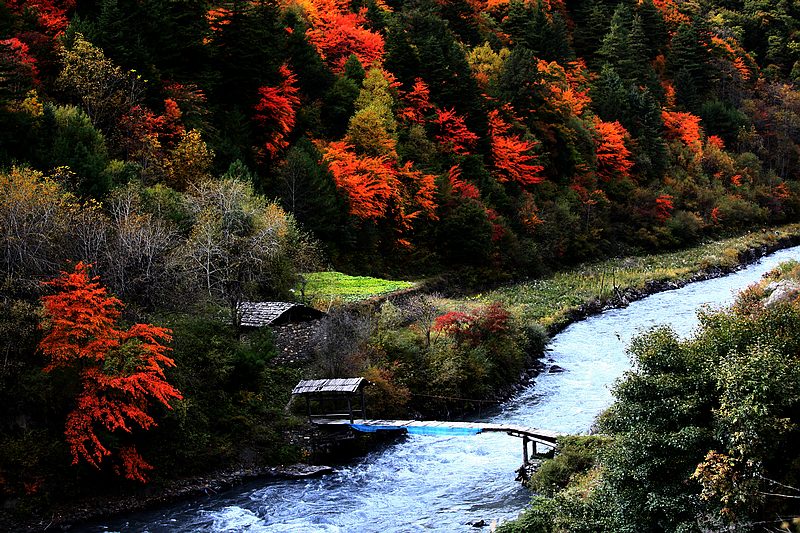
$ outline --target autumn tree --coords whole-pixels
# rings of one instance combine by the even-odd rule
[[[397,124],[392,109],[394,102],[392,91],[394,83],[393,76],[381,69],[373,68],[366,73],[363,84],[355,103],[355,113],[351,118],[349,122],[346,139],[351,144],[360,152],[372,156],[378,156],[387,155],[393,157],[395,153]]]
[[[110,130],[114,125],[116,120],[125,113],[139,101],[143,92],[143,84],[139,75],[132,71],[125,71],[108,58],[103,51],[92,44],[80,33],[61,51],[61,58],[64,65],[58,79],[59,85],[72,96],[78,100],[94,125],[104,131]]]
[[[54,271],[62,255],[71,222],[71,211],[75,206],[63,189],[54,181],[31,169],[14,167],[9,171],[0,173],[0,238],[3,243],[2,253],[3,273],[8,280],[23,279],[31,279]]]
[[[490,131],[493,158],[497,179],[501,182],[512,181],[524,186],[539,183],[544,179],[542,175],[544,167],[535,163],[538,157],[531,151],[538,145],[535,141],[523,139],[521,136],[508,133],[512,127],[501,118],[499,111],[494,110],[489,113]]]
[[[278,86],[271,87],[267,86],[261,87],[258,91],[260,98],[256,105],[254,119],[265,132],[264,148],[267,156],[274,158],[290,144],[286,139],[295,126],[296,113],[300,104],[299,91],[297,87],[297,79],[287,65],[282,65],[279,70],[282,81]]]
[[[366,27],[366,20],[362,12],[354,13],[349,10],[349,4],[340,0],[314,0],[303,3],[312,26],[305,32],[309,40],[317,49],[320,55],[331,67],[336,72],[340,72],[351,55],[355,55],[365,67],[382,60],[384,52],[384,42],[382,36]]]
[[[97,468],[112,454],[112,444],[102,442],[100,429],[112,433],[131,433],[136,426],[146,430],[157,424],[154,417],[148,412],[153,404],[169,408],[172,401],[182,399],[181,393],[166,380],[164,369],[175,364],[167,355],[169,349],[164,343],[171,341],[171,331],[149,324],[136,324],[124,331],[118,323],[123,305],[118,299],[109,296],[96,277],[90,277],[88,264],[77,263],[72,272],[63,272],[54,280],[44,283],[55,292],[42,298],[46,319],[43,326],[46,332],[38,347],[48,360],[45,372],[52,372],[58,369],[75,369],[79,374],[80,388],[74,409],[67,416],[65,433],[75,465],[82,460]],[[117,460],[115,471],[129,479],[146,482],[145,471],[153,469],[130,444],[115,449]]]
[[[293,218],[277,205],[255,194],[251,184],[235,179],[228,178],[221,180],[207,180],[193,187],[188,193],[188,204],[193,220],[188,239],[175,250],[174,259],[179,267],[185,269],[191,283],[212,302],[220,302],[228,308],[232,325],[238,327],[240,320],[240,305],[243,300],[263,293],[282,294],[294,286],[293,266],[288,259],[288,247],[297,228]]]
[[[596,153],[598,173],[600,177],[607,181],[617,176],[624,178],[629,176],[633,163],[630,150],[626,147],[625,142],[628,133],[619,122],[605,122],[596,117],[594,123],[596,134]]]

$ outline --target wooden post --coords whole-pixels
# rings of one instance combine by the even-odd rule
[[[532,441],[532,450],[531,454],[533,458],[534,457],[537,455],[537,443],[536,441]]]
[[[527,467],[529,463],[528,448],[528,443],[529,439],[527,436],[523,436],[523,467]]]
[[[354,422],[353,412],[350,395],[348,393],[347,398],[347,403],[349,415],[350,423],[353,424]]]
[[[365,420],[366,420],[365,401],[365,396],[364,389],[363,386],[360,390],[361,412],[361,418]]]
[[[307,408],[307,412],[309,420],[311,420],[311,413],[310,402],[310,398],[308,394],[305,395],[305,396]]]

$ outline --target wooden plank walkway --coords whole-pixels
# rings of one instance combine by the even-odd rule
[[[381,430],[394,431],[404,431],[410,434],[431,435],[472,435],[484,432],[503,432],[551,447],[555,446],[557,437],[563,434],[554,431],[511,424],[500,424],[481,422],[456,422],[434,421],[400,420],[376,420],[354,419],[352,423],[347,419],[313,419],[312,423],[322,426],[349,426],[356,430],[366,432],[373,432]]]

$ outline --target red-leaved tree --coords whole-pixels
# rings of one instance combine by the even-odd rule
[[[265,132],[266,138],[264,147],[269,156],[274,158],[279,152],[286,148],[289,144],[286,138],[295,126],[296,116],[296,111],[300,105],[299,90],[297,86],[297,79],[287,65],[282,65],[279,70],[282,80],[278,86],[272,87],[267,86],[259,88],[260,99],[255,108],[256,113],[254,118]]]
[[[463,117],[457,114],[453,108],[449,110],[439,110],[433,121],[437,126],[438,132],[435,137],[437,142],[444,147],[460,155],[469,155],[472,149],[478,140],[478,136],[469,130],[466,125]]]
[[[514,181],[524,186],[531,185],[542,182],[544,178],[542,174],[544,167],[535,163],[538,158],[531,151],[537,146],[537,142],[523,139],[518,135],[508,134],[511,126],[503,120],[497,110],[491,110],[489,114],[489,120],[492,154],[495,170],[494,174],[499,182]]]
[[[47,317],[43,325],[46,333],[38,348],[50,360],[44,371],[49,372],[61,368],[78,369],[81,388],[74,408],[66,418],[65,433],[75,465],[82,459],[97,468],[112,452],[100,439],[97,430],[132,432],[134,425],[146,430],[156,424],[147,410],[154,402],[171,409],[170,401],[182,398],[182,394],[165,379],[164,368],[175,364],[166,354],[170,349],[163,344],[171,340],[171,330],[146,324],[136,324],[126,330],[119,329],[118,321],[123,304],[108,293],[89,272],[89,265],[79,262],[72,272],[62,272],[60,276],[43,284],[56,292],[41,299]],[[117,449],[118,460],[115,471],[129,479],[146,482],[145,471],[153,468],[138,454],[133,444]]]
[[[628,136],[628,132],[618,121],[608,122],[595,118],[594,123],[596,134],[595,142],[596,146],[597,170],[600,177],[605,181],[609,181],[616,177],[625,178],[630,176],[630,171],[634,164],[631,158],[631,151],[625,146],[625,141]]]

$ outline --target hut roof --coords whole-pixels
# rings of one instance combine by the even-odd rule
[[[339,379],[329,379],[307,380],[300,381],[292,391],[292,395],[314,393],[326,393],[330,392],[341,393],[356,393],[366,382],[364,378],[341,378]]]
[[[260,327],[274,325],[295,320],[305,320],[323,317],[324,313],[313,308],[301,304],[286,302],[241,302],[239,305],[239,310],[241,314],[241,325],[245,327]]]

